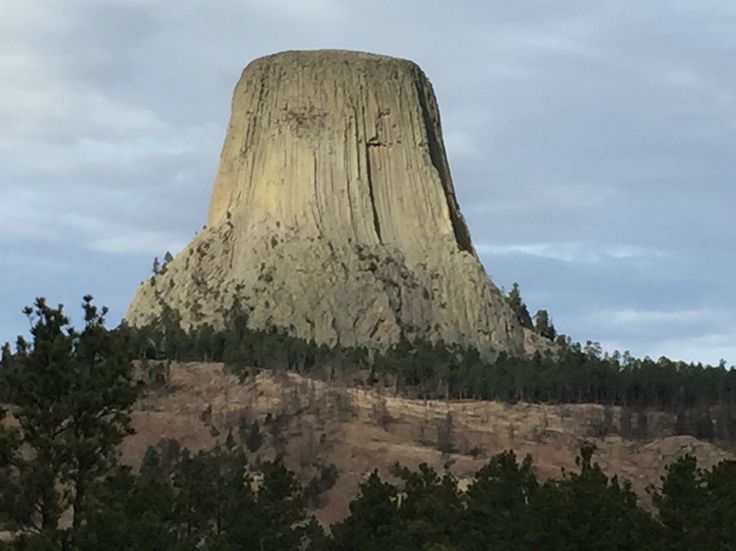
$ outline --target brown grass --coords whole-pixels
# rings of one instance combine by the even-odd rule
[[[532,453],[538,475],[543,478],[559,476],[562,469],[575,470],[575,458],[583,442],[593,442],[597,447],[595,459],[607,473],[631,480],[634,489],[646,501],[646,487],[657,483],[666,465],[685,453],[694,454],[706,468],[725,458],[735,458],[728,450],[689,436],[672,436],[673,420],[665,413],[649,412],[649,439],[625,439],[619,433],[620,409],[594,405],[544,405],[521,403],[513,405],[483,401],[426,401],[405,399],[374,389],[353,389],[304,378],[292,373],[276,375],[263,373],[242,383],[224,372],[222,364],[208,363],[173,364],[166,387],[150,393],[139,401],[133,416],[136,433],[123,443],[124,460],[135,466],[147,447],[162,438],[174,438],[192,450],[208,449],[231,432],[237,436],[240,423],[258,420],[266,440],[258,454],[265,459],[273,458],[280,447],[286,462],[305,482],[315,475],[318,464],[334,463],[339,471],[338,481],[315,514],[327,525],[346,516],[349,502],[363,476],[377,468],[385,477],[395,462],[414,468],[424,461],[438,469],[448,468],[465,483],[494,454],[511,448],[520,456]],[[452,453],[444,453],[437,449],[438,435],[450,412]],[[284,418],[281,438],[273,439],[264,421],[268,414]]]

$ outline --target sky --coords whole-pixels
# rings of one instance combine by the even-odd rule
[[[29,330],[20,310],[39,295],[61,304],[77,319],[82,295],[90,293],[111,309],[109,321],[117,324],[137,284],[150,273],[153,257],[179,250],[202,225],[229,113],[230,95],[243,67],[255,57],[287,49],[341,48],[362,50],[413,59],[435,85],[455,188],[478,252],[493,282],[507,290],[516,281],[530,309],[547,308],[558,330],[579,341],[600,341],[605,349],[692,361],[736,363],[736,272],[734,219],[736,159],[736,3],[731,0],[523,0],[505,1],[370,0],[0,0],[0,342]]]

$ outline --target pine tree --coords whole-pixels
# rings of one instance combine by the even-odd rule
[[[93,305],[91,296],[84,296],[83,308],[85,323],[81,333],[72,328],[61,307],[51,309],[42,297],[24,311],[32,325],[32,344],[19,338],[15,353],[2,371],[2,381],[16,426],[0,423],[0,495],[0,518],[7,518],[6,528],[19,530],[46,539],[73,542],[86,517],[88,489],[114,469],[118,458],[118,445],[131,430],[129,412],[137,396],[137,386],[133,381],[127,344],[118,333],[108,332],[104,326],[105,307],[100,311]],[[61,517],[66,511],[71,515],[71,527],[65,534],[60,527]]]
[[[248,449],[251,453],[255,453],[259,450],[263,443],[263,436],[260,430],[259,424],[257,420],[254,420],[251,424],[245,436],[245,442]]]
[[[537,311],[534,317],[534,324],[535,330],[539,335],[552,341],[556,340],[557,334],[553,324],[552,324],[547,310],[541,309]]]
[[[592,459],[595,446],[587,445],[582,448],[579,460],[580,472],[567,475],[558,480],[548,480],[536,493],[530,504],[529,522],[533,529],[527,537],[527,549],[609,549],[639,551],[661,549],[661,527],[651,516],[637,505],[637,499],[628,482],[620,483],[616,477],[609,479]]]
[[[522,326],[533,330],[533,323],[526,305],[523,301],[520,293],[520,289],[518,283],[514,282],[510,291],[506,298],[507,303],[512,309],[516,315],[517,319]]]
[[[350,504],[350,516],[346,519],[332,527],[332,531],[336,550],[347,551],[395,549],[394,531],[398,516],[397,496],[398,492],[397,488],[389,483],[383,482],[375,470],[360,486],[359,493]]]
[[[532,527],[528,520],[530,502],[538,490],[538,483],[532,468],[532,460],[529,455],[519,464],[513,451],[508,451],[495,456],[482,468],[475,475],[473,483],[467,491],[467,508],[463,530],[463,542],[468,549],[492,548],[507,549],[526,549],[525,537]]]

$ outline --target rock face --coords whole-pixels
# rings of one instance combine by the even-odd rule
[[[252,327],[281,326],[302,337],[326,344],[361,345],[384,348],[404,337],[470,344],[486,352],[505,351],[520,355],[531,342],[478,260],[456,200],[442,139],[438,109],[431,85],[419,67],[410,61],[363,53],[340,51],[293,51],[256,59],[245,68],[234,92],[231,116],[212,193],[207,225],[161,273],[139,287],[124,318],[135,326],[151,320],[167,305],[179,312],[186,328],[208,323],[219,326],[235,299],[250,310],[249,323]]]

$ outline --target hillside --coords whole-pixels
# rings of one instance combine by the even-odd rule
[[[440,469],[447,465],[460,479],[469,478],[490,455],[513,448],[518,455],[533,454],[536,470],[542,478],[559,476],[561,469],[574,470],[576,457],[584,441],[596,444],[595,459],[607,473],[630,480],[639,497],[647,504],[646,487],[658,482],[667,465],[687,452],[697,457],[701,466],[708,468],[723,459],[734,459],[733,450],[687,436],[673,436],[674,420],[670,415],[651,410],[638,416],[638,438],[622,438],[622,417],[621,408],[592,405],[566,405],[510,404],[486,401],[424,401],[395,397],[374,389],[327,383],[288,373],[275,374],[262,372],[244,382],[226,373],[220,363],[174,363],[165,369],[164,383],[158,389],[149,389],[136,405],[133,417],[137,433],[126,440],[123,447],[125,461],[137,465],[146,448],[164,438],[174,438],[192,450],[207,449],[231,431],[236,436],[257,420],[265,441],[256,455],[267,459],[282,451],[287,466],[297,472],[306,483],[321,467],[333,463],[340,473],[336,485],[326,493],[316,515],[326,525],[347,515],[347,505],[363,476],[374,469],[387,476],[394,462],[413,468],[424,461]]]

